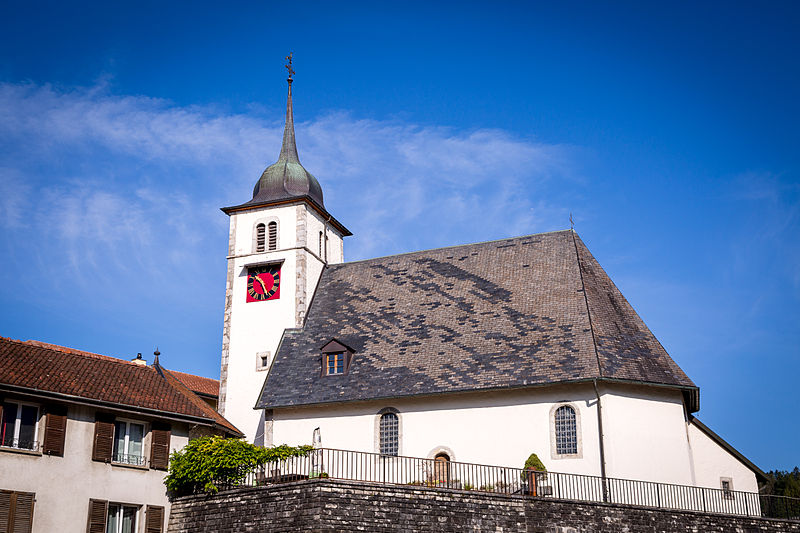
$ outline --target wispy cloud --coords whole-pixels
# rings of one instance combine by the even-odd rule
[[[257,116],[221,113],[211,108],[181,107],[159,99],[111,94],[104,86],[66,90],[31,84],[0,84],[0,223],[3,245],[12,252],[4,267],[5,282],[36,284],[36,273],[61,270],[64,297],[84,294],[88,284],[103,294],[121,286],[120,275],[139,281],[128,286],[148,287],[162,293],[172,290],[167,282],[173,272],[191,263],[194,277],[219,285],[212,269],[201,266],[224,254],[227,220],[217,207],[246,201],[261,170],[277,156],[283,125],[281,116],[269,121]],[[328,208],[357,235],[346,244],[349,259],[551,229],[542,222],[563,209],[538,200],[537,191],[555,178],[563,179],[571,176],[570,148],[515,137],[500,130],[455,131],[444,127],[422,127],[397,121],[362,120],[342,111],[297,124],[302,163],[322,182]]]

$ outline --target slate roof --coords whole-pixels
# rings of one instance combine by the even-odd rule
[[[698,389],[670,357],[574,232],[568,230],[503,240],[458,246],[327,266],[323,272],[303,329],[286,331],[262,391],[257,407],[274,408],[337,402],[531,386],[596,379],[612,379],[665,385],[683,389],[691,412],[699,408]],[[355,351],[348,374],[321,377],[321,348],[334,338]]]
[[[228,434],[241,435],[240,431],[207,404],[169,371],[158,365],[146,366],[110,357],[34,341],[25,342],[0,337],[0,390],[18,391],[53,397],[65,396],[126,408],[153,410],[165,415],[191,418],[195,423],[200,422],[223,429]]]

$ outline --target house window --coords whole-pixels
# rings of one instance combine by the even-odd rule
[[[256,252],[265,252],[265,226],[263,223],[259,223],[256,227]]]
[[[138,507],[134,506],[114,503],[109,503],[108,509],[105,533],[136,533]]]
[[[273,221],[268,224],[269,250],[276,250],[277,248],[278,237],[277,226],[277,222]]]
[[[397,456],[399,452],[399,420],[397,414],[392,412],[388,412],[380,416],[379,426],[380,454],[392,456]]]
[[[2,415],[2,421],[0,427],[0,442],[1,446],[27,450],[38,450],[38,431],[39,409],[36,405],[12,402],[3,402]]]
[[[145,464],[143,449],[144,424],[130,421],[118,420],[114,422],[114,437],[113,462],[140,466]]]
[[[325,354],[326,360],[326,374],[328,375],[343,374],[345,371],[345,352],[336,352],[334,353],[329,353]]]
[[[731,478],[721,478],[721,487],[724,500],[725,499],[734,499],[732,480]]]
[[[560,455],[574,454],[578,453],[576,418],[575,410],[570,406],[566,405],[558,408],[555,412],[555,431],[556,453]]]

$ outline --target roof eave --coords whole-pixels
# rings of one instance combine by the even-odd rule
[[[309,195],[292,197],[266,201],[250,201],[239,205],[220,208],[227,216],[237,212],[247,211],[252,209],[282,205],[285,205],[297,202],[304,202],[308,204],[344,236],[352,236],[352,233],[340,222],[329,213]]]
[[[529,384],[513,386],[446,391],[417,394],[409,394],[378,396],[367,398],[347,399],[286,405],[271,405],[263,401],[263,395],[268,380],[265,378],[265,383],[255,409],[275,409],[317,407],[369,401],[439,397],[445,395],[508,391],[534,389],[557,385],[567,385],[597,382],[616,383],[672,389],[682,391],[684,398],[695,393],[699,402],[699,388],[680,385],[611,378],[590,377],[578,379]],[[699,408],[692,410],[689,405],[690,412],[696,412]]]
[[[691,416],[690,419],[690,423],[694,425],[709,437],[755,473],[755,474],[762,482],[766,482],[769,478],[765,473],[730,444],[700,421],[697,417]]]

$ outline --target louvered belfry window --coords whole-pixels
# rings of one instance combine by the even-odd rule
[[[268,226],[269,250],[277,250],[278,239],[277,222],[273,221],[269,222]]]
[[[577,434],[576,415],[574,409],[570,406],[560,406],[555,413],[555,428],[556,450],[556,454],[578,454],[577,443]]]
[[[379,427],[380,452],[382,455],[397,456],[399,452],[399,420],[397,414],[389,412],[380,416]]]
[[[265,252],[265,226],[263,223],[259,223],[256,227],[256,252]]]

